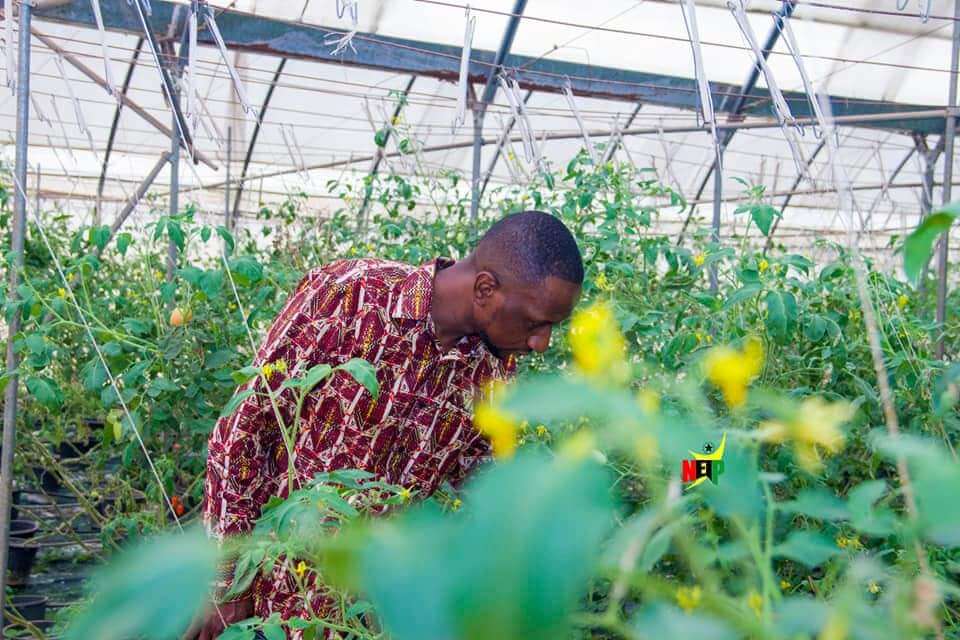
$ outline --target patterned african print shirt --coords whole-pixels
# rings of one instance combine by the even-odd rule
[[[369,360],[376,368],[380,391],[377,401],[346,372],[338,372],[310,393],[301,412],[301,428],[292,451],[298,480],[304,484],[319,472],[351,468],[367,470],[383,480],[431,495],[445,480],[457,485],[469,471],[490,456],[489,442],[472,426],[472,402],[479,388],[490,380],[507,378],[514,366],[494,357],[478,337],[469,336],[447,351],[437,343],[430,311],[435,272],[454,263],[442,258],[417,268],[388,261],[364,259],[337,262],[307,273],[274,321],[258,354],[257,365],[272,364],[269,385],[278,392],[277,405],[285,424],[291,424],[295,409],[292,393],[278,391],[285,378],[299,376],[317,364],[339,365],[354,357]],[[215,537],[249,532],[268,498],[287,494],[287,455],[271,402],[264,394],[249,395],[234,413],[219,420],[210,436],[203,519]],[[266,617],[276,610],[285,618],[300,612],[303,602],[291,577],[278,569],[268,578],[259,577],[253,585],[256,614]],[[262,384],[256,377],[241,390]]]

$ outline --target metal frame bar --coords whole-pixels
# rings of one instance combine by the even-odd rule
[[[618,149],[622,143],[621,135],[616,138],[605,151],[603,159],[603,163],[610,162]],[[624,125],[624,129],[628,129],[633,123],[636,117],[642,109],[643,105],[642,103],[638,103]]]
[[[51,37],[39,32],[35,29],[31,29],[31,34],[50,49],[60,55],[75,68],[94,82],[109,91],[109,86],[104,79],[69,52],[58,46]],[[120,94],[119,99],[124,107],[128,108],[142,118],[167,138],[174,132],[126,95]],[[194,154],[195,158],[215,170],[219,167],[204,154],[197,150]]]
[[[332,63],[341,66],[357,66],[455,81],[459,74],[461,47],[362,33],[354,35],[357,50],[334,55],[324,39],[331,35],[344,35],[346,31],[269,18],[231,10],[218,13],[217,21],[226,44],[231,49],[265,55]],[[521,88],[560,94],[568,76],[577,95],[693,110],[697,108],[696,80],[689,78],[568,62],[546,58],[510,54],[503,57],[502,66],[512,68]],[[919,106],[879,101],[867,101],[834,96],[830,98],[832,114],[839,116],[918,110]],[[101,0],[106,29],[140,35],[142,29],[135,13],[125,0]],[[37,11],[40,18],[83,26],[94,26],[94,19],[88,2],[73,2],[67,6]],[[473,83],[486,82],[496,58],[496,52],[474,49],[471,55],[469,77]],[[905,124],[895,118],[875,125],[880,128],[940,133],[944,126],[943,117]],[[158,29],[166,29],[178,4],[165,0],[150,0],[154,11],[150,21]],[[756,87],[742,112],[749,115],[768,114],[769,91]],[[798,119],[813,115],[804,92],[785,92],[785,96]],[[739,95],[742,87],[725,83],[710,82],[713,96]],[[207,47],[213,44],[210,33],[202,32],[199,43]],[[717,111],[724,112],[733,105],[727,105]]]
[[[11,303],[18,302],[19,273],[24,265],[24,239],[26,226],[27,204],[26,196],[29,147],[31,36],[32,5],[27,2],[20,2],[16,95],[17,99],[15,177],[17,182],[14,186],[14,215],[12,221],[10,249],[14,255],[12,267],[9,271],[9,286],[8,293]],[[6,362],[6,384],[4,396],[2,447],[0,454],[0,547],[0,594],[4,594],[6,589],[8,561],[7,545],[9,541],[14,454],[16,439],[16,423],[19,381],[16,371],[20,362],[15,349],[15,336],[20,330],[20,309],[10,317],[7,329]]]
[[[109,164],[124,104],[121,99],[116,107],[109,134],[105,154],[97,189],[97,199],[95,213],[95,218],[99,222],[101,214],[101,202],[106,180]],[[121,89],[121,95],[126,96],[145,40],[142,36],[138,40],[130,61]]]
[[[259,118],[255,123],[250,142],[247,149],[242,167],[240,179],[237,188],[232,209],[231,218],[236,219],[243,194],[250,163],[268,109],[275,91],[276,87],[288,61],[288,58],[283,58],[278,65],[259,112]]]
[[[948,112],[945,124],[945,135],[944,154],[945,160],[943,186],[943,205],[949,204],[952,197],[952,187],[956,129],[958,121],[957,115],[958,71],[960,64],[960,0],[954,0],[954,15],[950,81],[949,85]],[[941,238],[938,254],[938,282],[936,312],[936,321],[939,331],[936,352],[938,358],[942,359],[945,354],[944,329],[945,331],[947,285],[949,250],[949,229]]]

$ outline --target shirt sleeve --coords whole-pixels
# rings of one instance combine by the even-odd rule
[[[238,389],[237,394],[251,389],[257,392],[248,396],[233,413],[218,419],[209,441],[205,488],[204,521],[211,536],[222,540],[224,536],[247,533],[251,530],[266,501],[278,491],[280,478],[285,471],[286,457],[278,417],[288,424],[293,416],[293,403],[290,390],[280,394],[279,387],[288,375],[299,375],[298,367],[306,367],[325,362],[337,364],[343,333],[350,320],[339,305],[345,285],[337,277],[336,264],[312,271],[303,278],[271,326],[255,362],[256,367],[271,364],[269,384],[275,398],[271,400],[259,375]]]

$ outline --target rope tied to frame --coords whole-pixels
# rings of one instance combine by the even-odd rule
[[[519,85],[515,78],[508,78],[501,74],[497,78],[506,98],[513,117],[522,137],[525,160],[530,164],[540,166],[541,161],[539,149],[528,114],[523,101],[519,96],[520,90]]]
[[[584,142],[585,147],[594,165],[598,164],[597,155],[581,116],[573,94],[571,80],[566,77],[563,89],[563,94],[569,107],[573,114]]]
[[[336,11],[338,19],[343,19],[345,15],[349,15],[352,27],[347,33],[343,34],[336,32],[329,33],[324,39],[324,44],[330,46],[336,45],[331,54],[336,55],[343,53],[349,48],[355,55],[357,51],[353,44],[354,37],[358,32],[359,10],[359,0],[336,0]]]

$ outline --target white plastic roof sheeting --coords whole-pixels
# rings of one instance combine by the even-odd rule
[[[384,125],[411,76],[341,65],[289,60],[280,78],[253,151],[240,224],[252,224],[260,202],[277,203],[296,190],[308,194],[306,213],[321,215],[341,206],[325,187],[328,179],[346,176],[359,180],[370,170],[375,128]],[[953,20],[953,1],[932,0],[930,20],[896,12],[897,0],[813,2],[799,1],[792,24],[810,76],[819,87],[833,95],[944,108],[947,101]],[[582,74],[588,76],[593,65],[693,78],[692,58],[679,4],[672,0],[582,2],[552,0],[529,2],[510,52],[583,64]],[[67,85],[49,48],[33,38],[32,108],[30,128],[30,164],[40,169],[40,194],[45,203],[90,215],[117,101],[67,63],[65,73],[90,131],[93,147],[80,129]],[[915,224],[920,212],[921,159],[914,154],[888,192],[882,189],[892,171],[915,146],[909,133],[841,126],[841,161],[851,178],[861,208],[877,207],[870,224],[876,247],[885,246],[887,236]],[[230,79],[216,49],[200,47],[196,71],[200,94],[211,117],[197,132],[197,145],[219,168],[181,162],[181,202],[200,201],[209,216],[223,215],[227,127],[233,132],[231,173],[237,180],[255,124],[239,107]],[[708,133],[669,133],[671,127],[697,125],[695,112],[644,105],[632,126],[665,129],[666,133],[629,136],[617,158],[656,168],[661,179],[693,199],[714,155]],[[724,232],[744,222],[732,214],[742,190],[733,177],[763,183],[779,205],[794,186],[797,170],[779,128],[738,131],[725,155]],[[359,31],[456,46],[463,43],[464,13],[460,0],[436,3],[413,0],[359,1]],[[103,220],[108,223],[171,142],[126,108],[120,119],[104,191]],[[399,126],[424,149],[473,139],[471,119],[452,132],[457,90],[454,84],[420,76],[413,85]],[[754,63],[724,0],[698,0],[697,13],[709,80],[743,84]],[[800,182],[778,233],[799,243],[841,231],[824,152],[811,167],[818,184]],[[327,27],[351,28],[348,18],[337,18],[336,0],[216,0],[214,6]],[[33,26],[102,76],[104,63],[96,30],[36,20]],[[169,126],[172,116],[160,89],[159,74],[147,49],[143,48],[127,96]],[[470,4],[477,23],[473,48],[497,50],[513,6],[512,0],[474,0]],[[576,121],[561,94],[533,93],[527,105],[536,134],[578,131]],[[252,103],[260,109],[281,59],[250,53],[231,54]],[[400,159],[386,160],[380,171],[455,170],[470,176],[472,151],[466,147],[422,154],[422,165]],[[576,103],[589,130],[610,131],[616,115],[624,122],[635,104],[577,96]],[[768,60],[782,90],[803,90],[795,64],[781,40]],[[137,38],[109,32],[112,76],[118,84],[125,77]],[[5,153],[12,166],[16,100],[6,88],[0,94],[0,118]],[[781,8],[779,0],[756,0],[750,4],[749,22],[762,41],[772,26],[771,11]],[[542,153],[560,168],[583,146],[579,139],[545,141]],[[485,119],[484,136],[497,137],[509,115],[504,96],[498,91]],[[138,206],[138,220],[149,220],[151,203],[162,209],[170,174],[165,168],[150,191],[158,197]],[[665,232],[677,232],[685,214],[666,209],[660,223]],[[502,159],[493,171],[491,187],[513,180]],[[712,183],[702,195],[698,218],[709,217]],[[809,127],[801,139],[807,157],[819,142]],[[342,162],[333,168],[297,171],[301,155],[306,166]],[[482,165],[485,171],[495,151],[492,145],[484,147]],[[905,11],[919,13],[926,0],[910,1]],[[938,185],[943,173],[942,159],[934,171]],[[365,100],[374,118],[371,125],[364,108]]]

